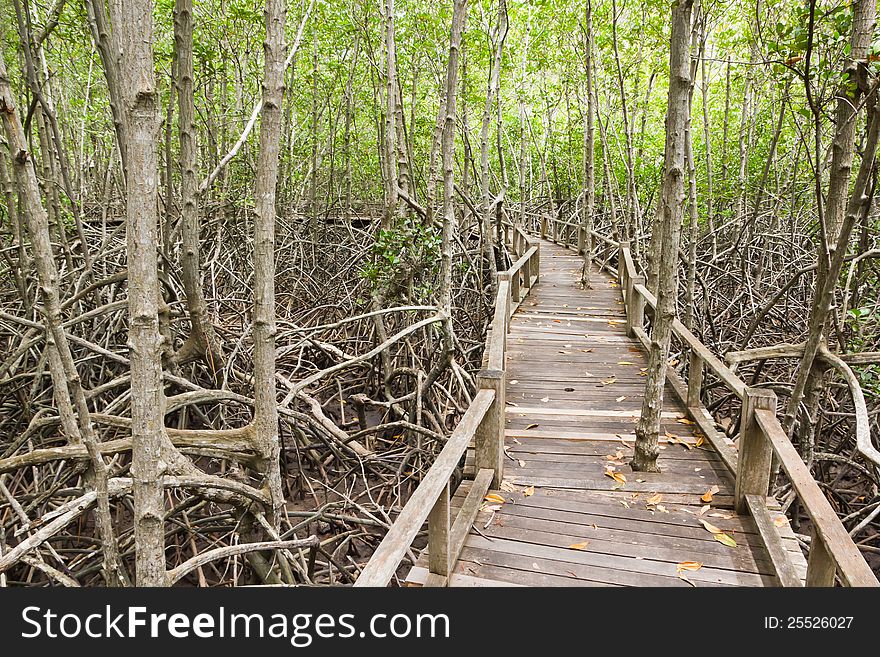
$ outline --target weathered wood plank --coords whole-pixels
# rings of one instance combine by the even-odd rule
[[[771,519],[765,504],[764,497],[748,494],[745,499],[748,509],[759,531],[761,537],[771,559],[781,586],[786,587],[800,587],[804,584],[796,571],[789,555]]]

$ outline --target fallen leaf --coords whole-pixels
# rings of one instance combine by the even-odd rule
[[[610,467],[606,469],[604,474],[612,479],[622,485],[626,483],[626,478],[624,474],[615,471]]]
[[[505,504],[505,499],[501,496],[495,493],[491,493],[486,495],[484,499],[489,502],[500,504]]]
[[[705,520],[700,519],[699,521],[703,526],[706,530],[713,534],[718,534],[723,533],[723,530],[719,528]]]
[[[670,433],[667,431],[665,435],[669,443],[678,444],[683,446],[689,450],[693,449],[692,445],[685,441],[680,437]]]
[[[656,510],[661,512],[664,513],[669,513],[669,512],[664,505],[660,504],[659,504],[655,506]]]
[[[700,435],[697,439],[695,445],[698,448],[705,444],[705,440],[704,436]]]
[[[543,399],[542,397],[540,401],[545,403],[549,402],[549,397],[544,397]]]
[[[689,425],[693,425],[696,423],[684,417],[678,419],[677,422],[682,424]]]
[[[732,514],[730,514],[715,512],[709,514],[708,513],[709,517],[714,517],[726,520],[732,519],[735,516]]]
[[[589,545],[589,541],[583,541],[585,542],[576,543],[568,546],[570,550],[571,549],[583,551],[586,550],[587,546]]]
[[[663,497],[661,493],[656,493],[650,497],[646,500],[646,504],[650,505],[654,505],[658,504],[662,501]]]
[[[717,485],[714,485],[708,489],[700,498],[703,502],[707,503],[711,503],[714,495],[718,493],[720,489]]]
[[[502,491],[509,492],[516,492],[517,490],[515,486],[511,483],[507,481],[503,481],[499,487]]]
[[[616,397],[616,402],[620,403],[620,402],[624,401],[627,397],[625,396],[621,396],[617,398]]]
[[[707,505],[702,506],[697,514],[698,516],[702,516],[703,515],[708,511],[709,511],[711,507],[707,503]]]
[[[714,539],[719,542],[729,547],[733,548],[737,547],[737,543],[732,537],[725,533],[724,532],[713,534]]]
[[[679,573],[687,571],[688,572],[695,572],[701,569],[703,565],[701,562],[693,561],[684,561],[676,564],[676,571]]]
[[[781,515],[774,518],[773,522],[776,527],[783,527],[790,524],[790,520],[784,515]]]
[[[512,385],[518,384],[518,380],[514,379],[515,380],[511,380],[509,383]]]
[[[635,365],[635,363],[628,361],[620,361],[616,364],[621,365]]]
[[[524,497],[528,497],[532,496],[535,492],[535,488],[533,485],[528,487],[523,490],[523,495]]]
[[[540,425],[536,423],[533,423],[528,425],[525,428],[525,430],[529,430],[537,428]]]
[[[602,381],[600,386],[596,386],[599,387],[610,385],[616,382],[616,377],[612,377],[610,378]]]
[[[486,505],[484,504],[480,509],[481,512],[493,512],[499,511],[503,506],[499,504],[492,504]]]
[[[526,466],[526,462],[524,460],[520,459],[518,461],[519,466],[523,468]]]
[[[565,354],[567,355],[572,353],[569,351],[563,350],[559,350],[558,354],[559,353],[561,354]]]

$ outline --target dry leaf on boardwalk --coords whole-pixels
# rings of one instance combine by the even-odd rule
[[[693,449],[692,445],[685,441],[680,437],[673,434],[667,431],[665,435],[669,443],[675,444],[679,444],[683,446],[689,450]]]
[[[611,467],[607,467],[604,474],[612,479],[616,482],[622,485],[626,484],[626,478],[624,474],[616,471]]]
[[[573,544],[568,546],[570,550],[571,549],[585,551],[588,545],[589,545],[589,541],[584,541],[582,542]]]
[[[525,430],[529,430],[537,428],[540,425],[537,423],[531,423],[525,427]]]
[[[693,425],[696,423],[688,419],[684,417],[677,419],[677,422],[682,424],[689,425]]]
[[[722,532],[723,533],[714,534],[713,536],[715,540],[729,547],[733,548],[737,548],[737,543],[732,537],[727,534]]]
[[[500,490],[507,492],[517,492],[517,488],[511,483],[507,481],[503,481],[499,486]]]
[[[525,497],[529,497],[535,494],[535,486],[533,485],[529,486],[523,490],[523,496]]]
[[[719,528],[705,520],[700,519],[699,521],[708,532],[715,534],[724,532]]]
[[[502,496],[495,493],[491,493],[486,495],[484,499],[488,502],[498,504],[504,504],[506,500]]]
[[[693,561],[684,561],[677,564],[676,569],[677,573],[688,572],[693,572],[697,571],[701,569],[703,565],[701,562]]]
[[[717,485],[713,485],[699,498],[706,503],[712,503],[714,495],[718,493],[720,489]]]
[[[664,499],[661,493],[656,493],[650,497],[646,501],[646,505],[657,505]]]

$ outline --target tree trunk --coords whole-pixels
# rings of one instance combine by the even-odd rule
[[[446,78],[446,109],[441,151],[443,174],[443,224],[441,236],[441,270],[439,296],[441,310],[446,314],[445,329],[445,347],[447,354],[451,356],[453,343],[452,322],[452,252],[453,232],[455,228],[454,181],[456,116],[460,50],[467,10],[467,0],[454,0],[454,4]]]
[[[202,281],[200,258],[200,235],[197,148],[195,121],[193,45],[193,13],[192,0],[176,0],[175,13],[175,38],[178,69],[178,97],[181,180],[181,261],[182,279],[192,332],[175,356],[175,362],[182,363],[196,357],[204,359],[213,372],[222,368],[223,352],[209,316]]]
[[[493,241],[491,236],[492,220],[489,159],[489,132],[492,115],[492,105],[496,98],[500,104],[500,72],[502,64],[504,42],[507,36],[508,26],[506,0],[498,0],[498,22],[494,35],[489,38],[494,44],[494,56],[492,60],[481,127],[480,153],[482,198],[481,211],[481,229],[484,265],[488,267],[490,288],[493,295],[495,294],[497,266],[494,255]]]
[[[651,337],[647,380],[641,414],[636,429],[636,443],[631,465],[635,471],[658,472],[657,457],[659,453],[658,442],[665,381],[677,292],[677,272],[679,245],[683,213],[685,164],[685,131],[689,113],[690,80],[689,39],[693,0],[679,0],[672,5],[672,27],[670,41],[670,80],[666,126],[665,162],[662,186],[662,230],[661,245],[664,256],[659,269],[657,292],[657,305]]]
[[[259,150],[255,188],[254,251],[253,257],[254,271],[254,391],[255,407],[253,424],[264,484],[268,488],[272,505],[270,523],[278,529],[284,503],[280,465],[280,439],[279,435],[275,375],[275,240],[276,192],[280,146],[281,111],[284,92],[285,49],[284,32],[286,8],[284,0],[266,0],[266,29],[262,116],[259,135]]]
[[[593,17],[592,0],[587,0],[585,10],[585,62],[586,84],[586,109],[584,139],[584,202],[581,229],[583,233],[583,262],[581,280],[582,288],[591,289],[590,273],[593,247],[592,231],[593,227],[593,216],[595,209],[595,173],[594,118],[593,57]]]
[[[382,223],[384,229],[390,228],[397,211],[398,199],[397,147],[396,143],[397,131],[395,123],[396,114],[397,76],[396,48],[394,14],[395,10],[395,0],[385,0],[385,37],[386,59],[386,102],[385,131],[386,207]]]

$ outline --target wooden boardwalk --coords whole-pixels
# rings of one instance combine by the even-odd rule
[[[734,477],[686,417],[685,409],[669,385],[665,393],[660,474],[634,473],[629,465],[644,386],[643,370],[648,364],[642,344],[626,335],[623,300],[618,286],[608,275],[594,271],[592,291],[578,287],[581,258],[554,243],[541,242],[541,279],[514,315],[508,339],[504,486],[492,493],[505,499],[503,504],[487,500],[476,519],[449,580],[451,586],[777,586],[773,566],[752,518],[733,514]],[[801,579],[806,575],[806,562],[787,523],[779,519],[777,529]],[[406,579],[409,585],[420,585],[427,577],[427,554],[423,554]],[[462,504],[471,483],[465,480],[451,501],[453,509]],[[737,543],[734,548],[717,540],[711,529],[720,529]],[[681,562],[700,562],[699,570],[677,570]],[[700,497],[717,487],[708,506]],[[616,481],[608,473],[619,473],[626,482]],[[780,518],[770,500],[771,517]]]

